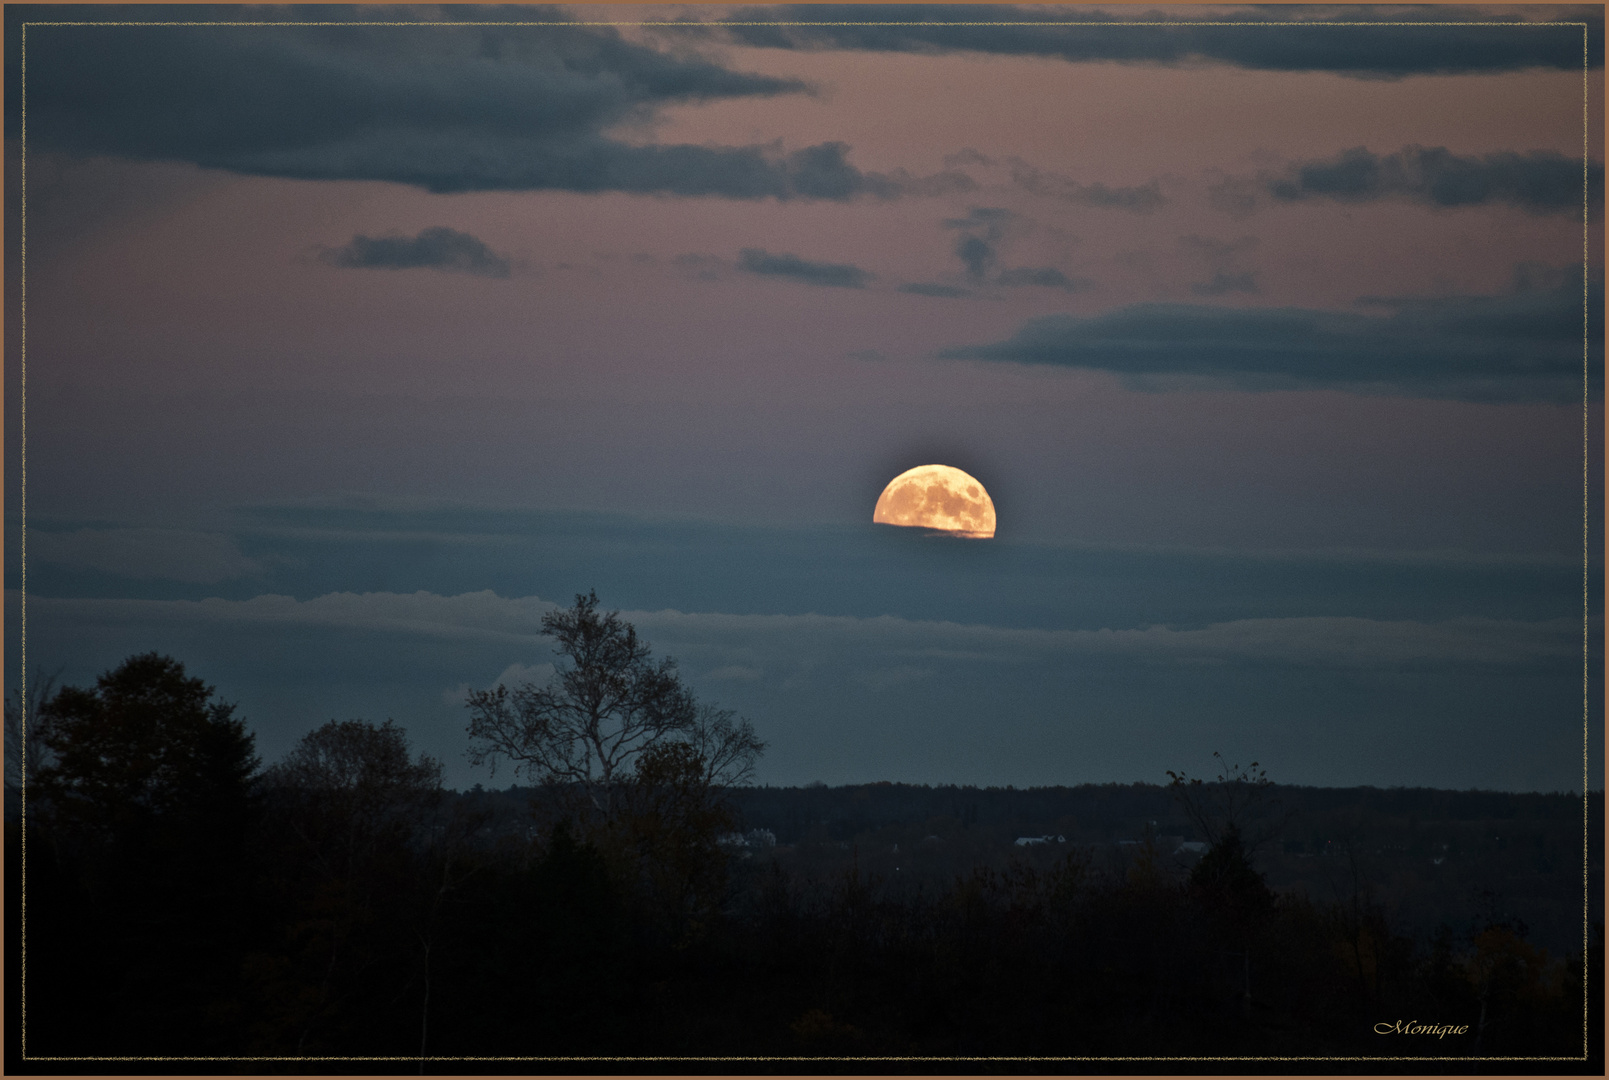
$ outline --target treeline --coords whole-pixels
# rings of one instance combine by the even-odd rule
[[[621,1061],[472,1062],[475,1057],[679,1057],[681,1062],[626,1064],[631,1071],[1067,1071],[1088,1065],[997,1058],[1225,1056],[1365,1057],[1345,1071],[1465,1071],[1471,1057],[1536,1056],[1554,1060],[1502,1063],[1502,1071],[1599,1072],[1601,1035],[1601,927],[1588,950],[1551,957],[1504,917],[1416,943],[1362,889],[1333,900],[1271,890],[1250,852],[1271,787],[1261,775],[1233,768],[1206,785],[1179,778],[1174,804],[1211,847],[1186,874],[1167,863],[1155,828],[1120,863],[1095,860],[1086,848],[1046,849],[913,888],[858,854],[820,873],[788,867],[764,849],[743,859],[724,841],[742,825],[731,783],[763,748],[745,722],[697,704],[626,626],[585,597],[548,620],[568,662],[546,687],[516,687],[472,701],[471,744],[546,778],[515,828],[498,827],[499,800],[445,793],[439,763],[413,752],[395,724],[332,720],[264,769],[244,723],[174,659],[134,656],[87,688],[64,687],[41,702],[29,728],[28,831],[8,820],[8,1072],[621,1071]],[[607,731],[639,739],[605,774],[577,746]],[[1333,1062],[1284,1062],[1275,1071],[1335,1072]],[[1451,1026],[1441,1036],[1389,1027],[1398,1021]],[[1097,1067],[1156,1071],[1157,1064],[1108,1062]],[[200,1061],[81,1060],[196,1056]]]
[[[1014,835],[1072,830],[1081,841],[1096,842],[1136,838],[1147,822],[1167,831],[1189,831],[1191,826],[1170,786],[1138,782],[1024,788],[878,783],[839,786],[749,787],[734,795],[746,819],[772,829],[781,843],[795,843],[817,837],[841,840],[885,826],[945,818]],[[1579,795],[1373,787],[1323,788],[1273,784],[1268,801],[1254,810],[1256,818],[1289,817],[1283,838],[1301,843],[1339,837],[1351,827],[1397,832],[1443,824],[1456,830],[1467,824],[1563,825],[1574,828],[1578,842],[1583,816]]]
[[[1582,948],[1583,808],[1579,794],[1360,788],[1330,789],[1270,784],[1241,822],[1257,843],[1254,862],[1272,889],[1335,901],[1360,890],[1386,911],[1396,929],[1425,947],[1442,922],[1465,937],[1495,919],[1525,928],[1527,940],[1559,957]],[[1085,848],[1098,868],[1120,874],[1131,846],[1150,830],[1162,848],[1162,869],[1180,878],[1196,860],[1193,853],[1174,854],[1180,841],[1206,841],[1169,786],[1140,783],[1028,788],[878,783],[841,786],[742,787],[726,793],[740,830],[763,829],[778,845],[766,852],[752,846],[740,855],[772,858],[794,876],[829,877],[852,867],[882,875],[888,888],[920,883],[931,891],[981,866],[1003,871],[1013,859],[1041,863],[1047,852],[1023,850],[1014,839],[1048,834]],[[528,835],[534,787],[476,788],[450,797],[485,818],[483,837]],[[1603,911],[1603,792],[1590,792],[1586,808],[1589,908]]]

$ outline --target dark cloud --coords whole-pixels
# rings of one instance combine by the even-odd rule
[[[647,122],[664,106],[805,92],[799,81],[733,71],[682,53],[674,55],[626,41],[610,27],[335,26],[311,27],[31,27],[27,98],[30,145],[71,154],[180,161],[242,173],[306,179],[392,181],[439,192],[548,189],[787,199],[842,199],[964,189],[971,179],[956,173],[924,178],[862,172],[848,162],[848,146],[833,141],[788,152],[781,146],[633,145],[603,134],[615,125]],[[15,63],[8,64],[8,122],[16,133],[23,97]],[[160,9],[93,9],[84,18],[162,18]],[[372,12],[321,8],[319,19],[374,18]],[[9,35],[10,59],[15,62],[18,35]],[[516,18],[542,17],[543,12],[521,9]],[[418,18],[411,8],[386,17]],[[474,14],[454,8],[454,19]]]
[[[959,230],[963,234],[957,238],[954,250],[964,265],[967,275],[977,281],[983,281],[998,262],[998,243],[1004,234],[1006,224],[1013,218],[1011,212],[1003,208],[973,207],[965,218],[945,219],[942,224],[945,228]]]
[[[927,297],[940,298],[957,298],[972,295],[968,289],[937,283],[908,283],[900,286],[898,291]]]
[[[963,264],[967,277],[978,283],[989,282],[1001,286],[1035,286],[1077,291],[1093,287],[1093,282],[1080,278],[1071,278],[1055,267],[1031,267],[1009,268],[995,272],[999,262],[999,243],[1006,236],[1007,227],[1018,217],[1009,210],[991,207],[972,207],[965,217],[946,219],[941,222],[943,228],[960,231],[953,250]],[[963,295],[965,290],[939,293],[923,288],[906,288],[927,295]],[[976,155],[975,150],[962,153]]]
[[[863,288],[875,275],[854,265],[814,262],[805,260],[793,254],[771,254],[762,249],[746,248],[740,252],[738,265],[747,272],[759,275],[781,277],[814,285],[853,288]]]
[[[1093,282],[1080,278],[1071,278],[1055,267],[1025,267],[996,270],[999,262],[999,245],[1009,226],[1018,217],[1009,210],[991,207],[972,207],[965,217],[945,219],[941,223],[944,228],[959,231],[953,251],[961,261],[968,278],[978,283],[989,282],[1001,286],[1041,286],[1076,291],[1093,287]],[[931,290],[936,287],[923,286],[904,289],[928,295],[965,295],[965,290],[937,292]],[[962,153],[976,155],[975,150]]]
[[[1057,288],[1067,291],[1080,291],[1092,288],[1094,283],[1088,279],[1067,277],[1062,271],[1053,267],[1041,268],[1016,268],[1003,270],[996,279],[997,283],[1003,286],[1035,286]]]
[[[990,241],[976,234],[968,234],[958,238],[954,252],[963,262],[968,276],[976,280],[983,280],[989,271],[998,261],[996,248]]]
[[[1006,342],[946,350],[945,356],[1113,371],[1138,389],[1212,385],[1248,390],[1333,388],[1355,392],[1490,401],[1579,401],[1582,393],[1583,290],[1578,276],[1543,286],[1521,278],[1509,294],[1425,299],[1386,298],[1367,301],[1384,315],[1290,308],[1231,308],[1182,304],[1138,304],[1091,316],[1059,315],[1029,320]],[[1601,366],[1603,330],[1602,284],[1590,290],[1590,323],[1585,336]]]
[[[424,229],[416,237],[392,236],[373,238],[357,234],[347,246],[322,252],[321,258],[332,265],[343,267],[397,269],[425,268],[461,272],[479,276],[506,278],[510,276],[510,264],[476,237],[443,226]]]
[[[786,5],[746,8],[722,16],[733,21],[834,23],[839,25],[730,27],[724,32],[745,45],[793,49],[841,49],[928,54],[962,51],[1052,57],[1072,62],[1107,61],[1176,64],[1202,60],[1261,70],[1326,71],[1357,77],[1391,78],[1412,75],[1508,71],[1537,67],[1579,71],[1583,61],[1583,28],[1559,23],[1587,22],[1586,40],[1592,67],[1602,67],[1602,14],[1588,6],[1559,16],[1557,23],[1520,23],[1518,15],[1495,16],[1480,8],[1426,8],[1418,15],[1397,9],[1375,16],[1369,9],[1347,8],[1339,18],[1351,24],[1378,18],[1398,25],[1303,25],[1337,17],[1332,9],[1260,7],[1247,14],[1218,16],[1219,21],[1256,22],[1266,25],[1206,25],[1207,19],[1181,18],[1174,13],[980,5]],[[1403,21],[1433,23],[1476,21],[1488,26],[1401,25]],[[1119,22],[1163,22],[1177,25],[1100,25]],[[999,25],[1012,20],[1060,25]],[[992,25],[930,25],[939,23],[980,23]]]
[[[1455,207],[1493,203],[1513,205],[1537,213],[1581,213],[1584,180],[1592,207],[1601,204],[1603,193],[1603,164],[1590,161],[1584,174],[1582,160],[1551,151],[1507,152],[1461,157],[1442,147],[1409,146],[1393,154],[1377,155],[1362,147],[1347,150],[1333,158],[1292,164],[1282,175],[1263,177],[1263,188],[1276,199],[1288,201],[1323,198],[1356,203],[1392,197],[1407,198],[1439,207]]]

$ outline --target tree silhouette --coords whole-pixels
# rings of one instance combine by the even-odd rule
[[[264,773],[264,784],[280,802],[281,815],[305,847],[305,853],[331,877],[350,878],[386,847],[405,843],[442,796],[443,765],[424,754],[412,760],[405,732],[389,720],[379,726],[363,720],[330,721],[302,738],[290,753]]]
[[[153,652],[134,656],[99,678],[94,689],[66,686],[38,708],[39,741],[49,757],[33,779],[43,812],[54,829],[87,841],[110,842],[161,824],[216,832],[221,815],[235,822],[245,814],[250,779],[258,767],[253,737],[233,715],[235,705],[213,700],[213,689],[200,679],[187,677],[180,662]]]
[[[621,855],[652,915],[668,921],[673,935],[693,937],[708,923],[726,885],[726,855],[718,847],[719,836],[735,827],[735,815],[708,781],[709,768],[692,743],[667,741],[652,745],[638,757],[631,784],[620,789],[616,816],[601,836],[605,847]]]
[[[258,807],[250,786],[257,767],[253,736],[201,679],[188,677],[179,661],[153,652],[134,656],[98,678],[94,688],[66,686],[38,707],[36,734],[48,758],[29,779],[29,831],[43,840],[30,883],[42,900],[29,935],[47,979],[35,981],[41,1039],[65,1052],[185,1046],[225,1045],[225,1018],[237,1001],[239,963],[255,918],[250,837]]]
[[[493,766],[504,759],[537,783],[575,784],[594,813],[605,819],[613,818],[617,789],[630,780],[632,767],[641,754],[664,742],[688,742],[701,760],[705,785],[733,784],[747,778],[764,746],[747,720],[734,721],[732,712],[699,707],[693,695],[681,682],[673,659],[652,662],[650,648],[617,612],[599,613],[596,591],[577,596],[573,607],[548,613],[542,619],[542,634],[555,638],[562,666],[545,685],[523,684],[470,692],[470,763]]]
[[[404,1015],[395,997],[428,980],[430,944],[441,895],[451,882],[445,867],[426,867],[421,843],[442,795],[442,764],[423,754],[413,759],[405,733],[394,722],[331,721],[304,736],[284,759],[266,771],[263,780],[270,803],[268,836],[274,868],[264,886],[288,918],[279,938],[250,958],[249,972],[258,1003],[254,1029],[259,1049],[300,1053],[323,1047],[357,1045],[363,1032]]]

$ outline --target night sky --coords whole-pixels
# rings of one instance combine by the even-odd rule
[[[1145,780],[1256,758],[1278,783],[1581,790],[1584,701],[1600,703],[1601,598],[1602,502],[1602,28],[1600,7],[809,7],[7,7],[6,668],[8,687],[27,668],[83,683],[138,650],[169,652],[239,705],[269,762],[328,718],[394,719],[462,785],[511,782],[466,765],[466,692],[550,672],[540,615],[591,588],[669,656],[701,698],[742,712],[769,744],[757,780],[1041,785]],[[876,496],[893,476],[926,462],[956,465],[984,483],[999,514],[995,539],[966,540],[871,524]],[[330,21],[325,26],[29,26],[23,22]],[[22,221],[26,212],[26,558],[23,564]],[[1601,708],[1594,706],[1592,787],[1601,787]],[[677,25],[462,25],[615,20]]]

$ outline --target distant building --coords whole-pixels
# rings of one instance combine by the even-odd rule
[[[756,828],[749,830],[745,833],[731,832],[724,834],[717,838],[717,843],[720,847],[739,849],[746,855],[753,849],[774,848],[777,842],[773,830]]]
[[[1046,844],[1051,842],[1062,843],[1066,842],[1065,836],[1059,835],[1055,836],[1047,835],[1034,837],[1020,837],[1015,840],[1015,846],[1030,846],[1042,844]]]

